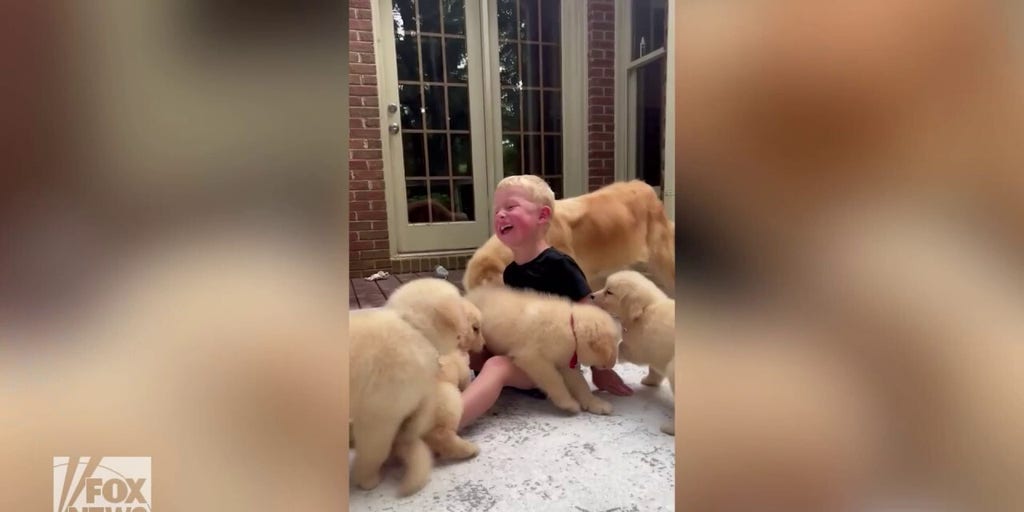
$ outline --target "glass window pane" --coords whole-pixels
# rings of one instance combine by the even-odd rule
[[[537,44],[523,44],[521,57],[522,61],[521,68],[523,85],[526,87],[540,87],[540,70],[541,66],[540,57],[540,46]]]
[[[471,140],[469,135],[464,135],[454,134],[450,136],[452,147],[452,168],[454,176],[470,177],[472,174],[472,157]]]
[[[419,62],[415,36],[407,36],[403,38],[396,37],[396,52],[398,79],[401,81],[415,81],[419,80]]]
[[[392,15],[395,34],[397,39],[401,36],[407,36],[411,34],[415,34],[417,31],[415,16],[415,11],[414,0],[394,0],[392,10]]]
[[[448,106],[450,130],[464,130],[468,131],[470,128],[470,119],[468,89],[467,87],[453,87],[448,87]]]
[[[562,128],[562,118],[561,95],[561,91],[543,91],[544,126],[544,131],[549,132],[561,132]]]
[[[407,191],[408,219],[409,223],[413,224],[418,223],[426,223],[430,221],[429,213],[429,209],[424,207],[428,192],[425,180],[406,180],[406,187]]]
[[[423,85],[426,125],[427,129],[436,130],[446,130],[445,100],[445,88],[442,86]]]
[[[431,210],[431,222],[437,223],[446,222],[453,222],[459,220],[453,210],[451,184],[449,180],[431,180],[430,184]]]
[[[521,173],[521,138],[517,135],[505,135],[502,140],[503,156],[503,172],[504,176],[516,175]]]
[[[664,147],[666,58],[655,61],[637,70],[636,124],[636,138],[634,142],[636,149],[636,162],[634,163],[637,177],[654,187],[661,186],[664,161]]]
[[[517,43],[500,43],[499,52],[500,85],[518,86],[520,82],[519,65],[519,48]]]
[[[520,10],[519,28],[520,27],[519,35],[522,40],[537,41],[540,39],[540,23],[537,0],[519,0]]]
[[[515,0],[497,0],[498,30],[499,28],[499,40],[506,40],[515,39],[517,22],[517,9]]]
[[[449,169],[447,134],[436,134],[432,133],[427,135],[427,144],[429,164],[429,172],[431,176],[449,176]]]
[[[444,16],[444,30],[446,34],[452,34],[465,35],[465,9],[464,0],[442,0]]]
[[[399,86],[399,96],[401,108],[401,124],[404,129],[422,129],[423,125],[422,101],[420,94],[420,86],[416,85],[403,84]]]
[[[520,95],[519,91],[513,89],[503,88],[501,91],[501,100],[502,126],[504,131],[521,131],[520,120],[521,107],[520,104]]]
[[[561,64],[560,60],[561,48],[557,46],[542,46],[542,85],[545,87],[560,87],[561,69]]]
[[[442,82],[444,78],[442,44],[440,37],[426,36],[422,36],[421,40],[423,73],[422,80],[429,82]]]
[[[632,29],[631,54],[633,61],[659,48],[664,47],[667,27],[667,0],[637,0],[632,2]]]
[[[406,177],[426,177],[426,170],[424,154],[424,142],[422,133],[405,133],[402,135],[403,149],[403,158]]]
[[[544,175],[563,175],[562,162],[562,151],[561,136],[553,135],[544,135]]]
[[[543,42],[560,43],[560,0],[543,0],[541,3],[542,14],[541,19],[541,38]]]
[[[523,148],[525,165],[523,169],[524,173],[539,175],[543,174],[542,163],[542,158],[541,135],[526,135],[524,138],[524,146]]]
[[[563,190],[562,186],[563,182],[563,179],[559,177],[545,177],[545,179],[548,183],[554,193],[556,199],[563,199]]]
[[[541,131],[541,94],[539,90],[523,90],[523,105],[524,131],[530,131],[537,132]],[[517,126],[514,130],[518,130]]]
[[[467,83],[468,79],[468,57],[466,47],[465,39],[447,37],[444,42],[445,46],[445,57],[447,69],[447,79],[449,83]]]
[[[420,29],[424,32],[441,33],[441,14],[439,0],[418,0],[420,19]]]
[[[456,180],[455,183],[456,192],[453,198],[453,204],[456,215],[461,220],[471,221],[475,220],[474,193],[473,182],[468,180]]]

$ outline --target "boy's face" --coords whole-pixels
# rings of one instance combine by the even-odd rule
[[[551,212],[549,207],[539,205],[530,201],[525,191],[518,187],[507,187],[499,189],[495,194],[494,201],[494,230],[499,240],[507,246],[514,247],[535,242],[537,236],[541,233],[540,227],[548,222]]]

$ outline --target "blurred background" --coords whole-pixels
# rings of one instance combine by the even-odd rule
[[[5,482],[0,504],[39,511],[51,506],[53,456],[152,456],[154,500],[164,510],[344,509],[347,478],[343,454],[347,408],[344,309],[347,248],[347,2],[155,1],[139,2],[18,2],[5,4],[0,47],[4,71],[0,117],[3,164],[0,182],[0,470]]]
[[[1024,323],[1021,271],[1024,260],[1024,153],[1022,149],[1021,10],[1019,1],[903,0],[840,2],[782,0],[773,2],[683,2],[678,13],[676,99],[678,290],[688,291],[678,310],[677,457],[677,486],[681,510],[1020,510],[1024,505],[1024,400],[1021,396]]]

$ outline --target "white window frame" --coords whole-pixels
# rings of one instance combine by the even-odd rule
[[[634,143],[636,132],[636,102],[637,76],[632,71],[657,59],[666,58],[665,154],[664,174],[661,192],[670,219],[674,219],[675,189],[675,56],[674,51],[675,1],[667,0],[667,37],[665,48],[659,49],[632,61],[632,0],[617,0],[615,4],[615,28],[616,40],[614,65],[615,85],[615,179],[620,182],[636,178],[632,164],[636,159],[636,147]]]

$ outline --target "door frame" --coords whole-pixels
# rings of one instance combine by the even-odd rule
[[[471,126],[483,126],[483,152],[473,151],[474,207],[478,219],[485,219],[486,231],[479,239],[478,246],[494,233],[489,219],[494,189],[502,177],[502,126],[500,110],[500,72],[497,64],[499,55],[497,16],[497,0],[466,0],[466,22],[467,52],[482,64],[473,67],[482,87],[482,108],[471,108]],[[563,127],[563,190],[566,198],[587,192],[588,172],[588,132],[587,128],[588,86],[588,30],[587,1],[562,0],[560,4],[562,57],[561,68]],[[405,199],[404,176],[399,172],[401,153],[390,150],[388,126],[392,120],[386,106],[393,101],[397,104],[397,71],[391,13],[392,0],[374,0],[371,4],[371,14],[374,31],[373,43],[376,59],[383,164],[390,257],[395,258],[464,253],[468,250],[427,247],[408,241],[408,225],[403,225]],[[469,101],[472,107],[474,98],[471,92]]]

